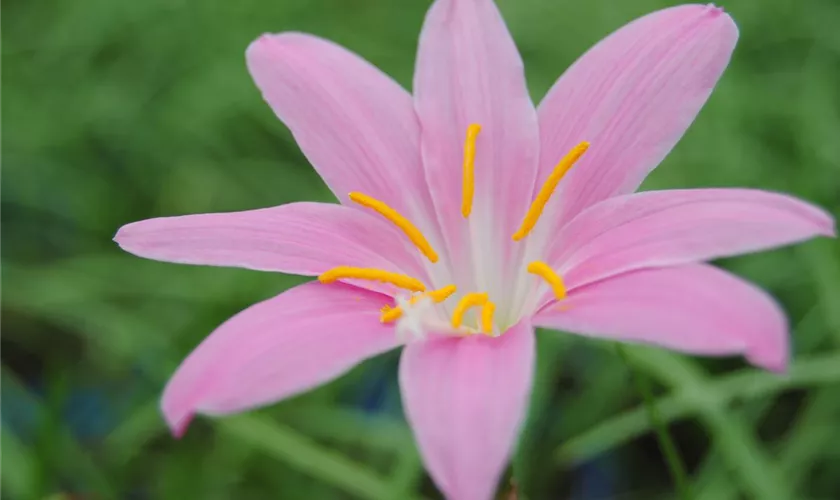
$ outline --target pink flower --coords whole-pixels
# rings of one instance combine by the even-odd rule
[[[714,6],[686,5],[659,11],[628,24],[587,51],[558,81],[535,110],[526,88],[521,58],[492,0],[437,0],[429,11],[420,38],[413,97],[372,65],[333,43],[305,34],[262,35],[247,51],[248,67],[265,98],[342,204],[298,203],[252,211],[152,219],[123,226],[115,238],[122,248],[141,257],[181,263],[229,266],[320,277],[247,309],[220,326],[181,365],[163,393],[162,410],[174,432],[181,435],[194,413],[223,415],[275,402],[333,379],[365,359],[404,344],[399,374],[404,405],[429,472],[449,499],[482,500],[490,498],[514,443],[530,391],[534,359],[534,326],[627,342],[643,342],[700,355],[744,354],[753,365],[783,371],[788,363],[787,327],[783,312],[765,292],[703,261],[835,234],[833,219],[818,208],[784,195],[745,189],[706,189],[632,193],[678,141],[705,102],[730,59],[739,32],[730,17]]]

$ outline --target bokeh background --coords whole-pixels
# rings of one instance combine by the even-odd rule
[[[428,0],[6,0],[3,11],[2,354],[2,494],[8,499],[440,499],[424,472],[400,408],[394,353],[367,363],[325,387],[259,411],[222,419],[199,418],[181,441],[170,437],[157,410],[161,388],[180,360],[214,327],[240,309],[301,282],[300,278],[244,270],[180,266],[142,260],[123,253],[110,239],[121,224],[149,217],[258,208],[302,200],[331,200],[331,196],[259,95],[245,69],[243,51],[260,33],[293,30],[315,33],[352,48],[409,87],[418,33]],[[771,291],[789,313],[795,362],[786,378],[757,372],[738,359],[699,359],[646,348],[628,349],[629,363],[653,382],[661,410],[689,467],[696,499],[840,499],[840,245],[824,240],[719,263]],[[740,25],[741,40],[731,65],[698,121],[644,187],[744,186],[789,192],[840,214],[840,4],[835,0],[728,0],[724,5]],[[511,469],[523,499],[673,498],[673,487],[628,368],[610,344],[555,333],[539,336],[538,374],[529,419]],[[586,48],[630,19],[672,3],[652,0],[501,0],[500,5],[523,55],[534,100],[539,100],[557,76]]]

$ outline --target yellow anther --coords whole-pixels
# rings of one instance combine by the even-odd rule
[[[523,220],[519,229],[513,234],[512,239],[518,241],[525,237],[533,228],[537,222],[543,211],[545,206],[549,200],[563,176],[568,172],[579,158],[586,152],[589,147],[589,142],[582,142],[574,148],[559,162],[541,188],[528,210]]]
[[[566,289],[562,279],[552,268],[542,261],[534,261],[529,264],[527,268],[528,272],[541,277],[550,285],[554,293],[555,297],[559,300],[566,297]]]
[[[353,201],[363,206],[374,210],[398,227],[423,254],[433,263],[438,262],[438,256],[420,230],[406,218],[385,203],[362,193],[356,192],[351,192],[348,197]]]
[[[420,299],[428,297],[434,302],[438,303],[442,302],[457,291],[456,285],[449,285],[439,289],[430,291],[426,293],[415,295],[409,299],[409,304],[413,305],[417,303]],[[401,317],[403,313],[402,308],[398,306],[393,307],[386,305],[381,309],[381,313],[380,321],[383,323],[389,323],[395,321]]]
[[[376,281],[392,284],[392,285],[415,292],[424,292],[425,290],[423,283],[416,279],[408,276],[372,268],[359,268],[344,266],[338,266],[320,275],[318,279],[323,283],[332,283],[340,279],[356,279]]]
[[[492,334],[493,320],[495,309],[495,304],[491,301],[487,300],[484,304],[482,308],[481,315],[481,326],[482,332],[489,335]]]
[[[454,328],[459,328],[463,322],[463,318],[468,309],[477,306],[483,306],[488,300],[488,293],[470,293],[463,296],[458,303],[453,311],[451,323]]]
[[[381,315],[380,319],[381,323],[389,323],[395,321],[401,317],[403,312],[401,306],[393,307],[386,305],[381,310]]]
[[[464,146],[462,200],[462,216],[468,218],[471,212],[475,186],[474,173],[474,166],[476,151],[476,143],[477,137],[482,127],[477,124],[470,124],[467,130],[467,134]]]
[[[439,289],[431,291],[424,295],[431,298],[435,303],[439,303],[445,300],[457,291],[457,287],[454,285],[449,285]],[[411,299],[414,300],[414,298]]]

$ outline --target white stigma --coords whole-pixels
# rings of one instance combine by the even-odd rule
[[[398,339],[402,341],[409,342],[413,340],[424,340],[427,330],[427,321],[434,313],[434,304],[432,300],[427,297],[421,297],[413,303],[407,297],[396,297],[397,304],[402,310],[402,314],[396,323],[396,334]]]

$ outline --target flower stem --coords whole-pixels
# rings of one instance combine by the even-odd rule
[[[650,380],[643,374],[635,369],[629,359],[622,345],[618,345],[617,350],[619,355],[631,371],[637,391],[641,394],[652,426],[655,430],[660,449],[664,456],[677,491],[679,496],[682,500],[691,500],[692,496],[689,485],[685,466],[678,450],[667,428],[663,423],[652,390]]]

